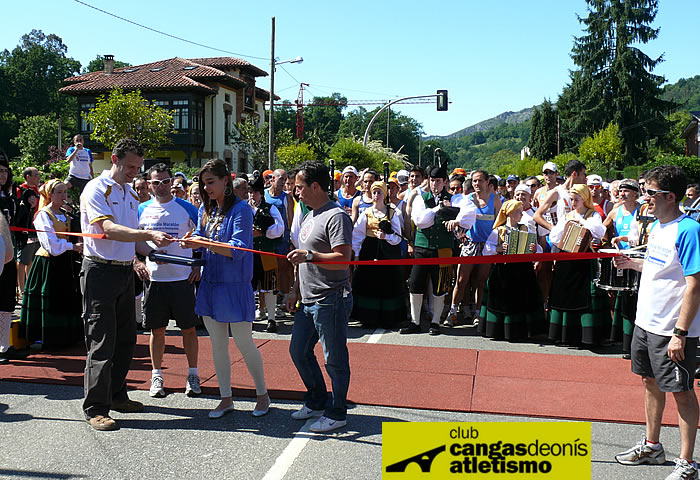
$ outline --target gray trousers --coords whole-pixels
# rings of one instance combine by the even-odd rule
[[[103,264],[84,258],[80,278],[81,289],[83,294],[83,316],[87,353],[84,377],[84,396],[83,409],[87,419],[100,415],[108,416],[113,402],[121,402],[127,400],[126,379],[134,351],[136,340],[135,305],[134,290],[134,272],[132,266],[122,266]]]

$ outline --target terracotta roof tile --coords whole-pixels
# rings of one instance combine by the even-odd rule
[[[268,73],[246,61],[235,57],[209,57],[207,58],[199,58],[191,59],[189,60],[202,65],[207,65],[215,68],[222,67],[240,67],[251,71],[256,76],[267,76]]]
[[[64,80],[65,86],[58,90],[62,93],[72,95],[107,92],[116,86],[126,90],[140,89],[145,91],[162,90],[198,90],[207,93],[214,93],[215,89],[206,83],[215,81],[241,88],[246,86],[245,82],[211,65],[206,65],[192,60],[173,58],[136,66],[117,68],[112,74],[106,75],[104,71],[94,72],[68,78]],[[230,57],[232,61],[244,61]]]

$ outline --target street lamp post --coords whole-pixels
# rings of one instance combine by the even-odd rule
[[[275,57],[275,17],[272,17],[271,41],[270,80],[270,98],[269,121],[269,140],[268,163],[268,168],[272,170],[275,149],[274,148],[274,87],[275,69],[277,65],[288,63],[299,63],[303,62],[303,58],[299,56],[291,60],[277,61]]]

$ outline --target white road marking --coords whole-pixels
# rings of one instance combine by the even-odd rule
[[[385,330],[381,328],[377,328],[372,335],[371,334],[367,342],[368,343],[378,343],[381,337],[385,332]]]
[[[294,437],[276,460],[274,464],[266,474],[262,480],[279,480],[283,479],[287,472],[306,445],[313,434],[309,430],[310,426],[319,419],[315,417],[311,417],[295,435]]]

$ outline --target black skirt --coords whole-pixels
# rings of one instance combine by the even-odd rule
[[[353,293],[353,311],[351,316],[359,321],[367,328],[394,328],[406,320],[405,290],[400,266],[363,266],[356,267],[353,277],[352,287]],[[359,260],[384,259],[400,259],[400,247],[374,237],[365,237],[359,255]]]

